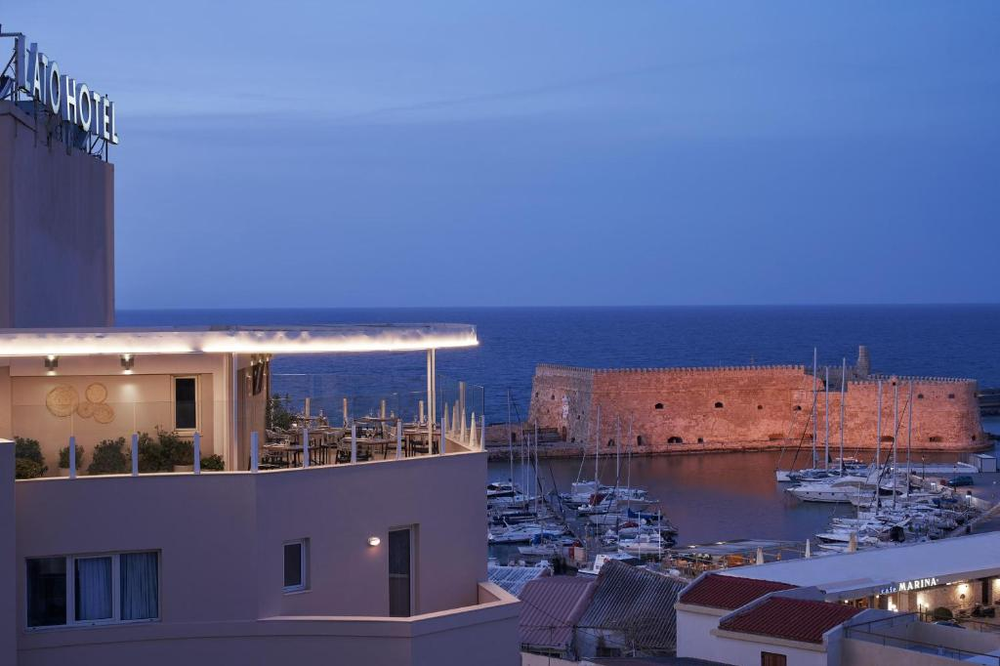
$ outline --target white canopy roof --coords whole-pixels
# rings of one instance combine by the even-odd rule
[[[0,329],[0,357],[18,357],[141,354],[248,353],[286,354],[413,351],[476,346],[478,342],[475,326],[465,324],[367,324],[363,325],[330,325],[299,327],[214,326],[210,327],[152,328]]]
[[[990,532],[909,545],[871,549],[854,552],[771,562],[760,565],[745,566],[717,572],[721,574],[781,582],[806,587],[814,586],[828,593],[847,597],[842,593],[852,590],[863,590],[900,582],[937,578],[940,584],[973,578],[1000,575],[1000,532]]]

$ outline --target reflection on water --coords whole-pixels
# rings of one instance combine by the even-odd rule
[[[652,497],[658,498],[664,514],[679,530],[678,543],[683,545],[741,538],[805,540],[826,527],[833,515],[846,515],[851,511],[849,505],[802,503],[784,492],[786,485],[775,482],[774,471],[779,458],[779,452],[716,454],[633,458],[631,465],[631,483],[647,489]],[[593,458],[588,458],[582,468],[579,460],[540,460],[540,475],[543,486],[547,492],[554,483],[560,492],[565,492],[580,473],[584,480],[594,478]],[[996,475],[978,475],[974,493],[992,499],[997,494]],[[603,483],[613,484],[616,475],[614,457],[601,458],[600,477]],[[491,481],[510,477],[510,463],[492,462],[489,467]],[[522,467],[515,463],[514,473],[516,482],[524,484]],[[955,456],[927,454],[926,460],[954,460]],[[629,471],[624,460],[621,465],[621,483],[625,484]],[[799,455],[799,467],[807,463],[809,452]],[[783,467],[792,457],[786,452]]]

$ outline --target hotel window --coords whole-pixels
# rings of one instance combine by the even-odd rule
[[[783,654],[766,652],[761,652],[761,666],[787,666],[787,656]]]
[[[174,429],[180,431],[188,430],[193,431],[197,429],[197,377],[173,377],[174,387]]]
[[[27,611],[27,627],[34,628],[68,625],[83,625],[151,621],[159,618],[159,554],[155,552],[135,552],[93,556],[77,556],[28,559],[26,563]]]
[[[307,539],[290,542],[286,542],[283,546],[283,589],[285,593],[302,591],[307,589]]]
[[[411,576],[412,554],[412,528],[388,531],[389,588],[389,615],[395,617],[406,617],[412,615],[412,583]]]

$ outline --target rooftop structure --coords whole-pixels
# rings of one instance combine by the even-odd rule
[[[773,596],[762,603],[740,613],[728,616],[719,623],[719,629],[732,632],[752,634],[809,643],[822,643],[827,632],[839,626],[862,611],[855,607],[812,600]]]
[[[796,587],[785,583],[741,577],[735,575],[723,577],[719,574],[711,573],[699,578],[694,584],[685,589],[679,598],[680,603],[729,610],[735,610],[771,592],[790,589]]]

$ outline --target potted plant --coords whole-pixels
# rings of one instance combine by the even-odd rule
[[[213,455],[201,458],[201,469],[204,471],[224,471],[225,468],[223,460],[220,455],[214,453]]]
[[[14,437],[15,445],[15,479],[21,479],[36,478],[44,475],[47,470],[38,440],[18,436]]]
[[[172,466],[174,472],[193,472],[194,468],[194,447],[192,442],[179,439],[171,449]]]
[[[69,454],[70,452],[69,445],[59,450],[59,475],[67,478],[70,474],[69,468],[70,466]],[[75,460],[77,472],[81,469],[84,453],[84,448],[80,445],[76,445],[76,460]]]
[[[162,457],[161,464],[161,471],[186,472],[193,472],[194,454],[193,443],[183,439],[173,431],[167,431],[158,427],[156,431]]]
[[[88,474],[92,475],[113,474],[121,474],[128,473],[130,466],[129,456],[125,452],[126,441],[124,436],[114,440],[110,439],[101,441],[93,450],[91,462],[88,468]]]

